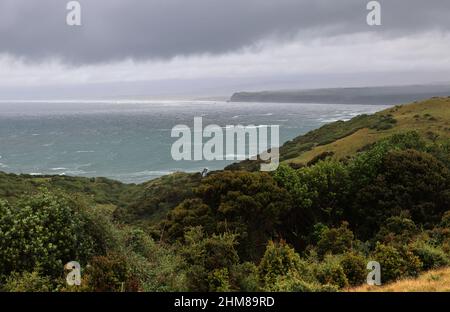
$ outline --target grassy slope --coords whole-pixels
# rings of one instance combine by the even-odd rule
[[[333,157],[340,159],[351,155],[362,149],[366,146],[392,134],[414,130],[422,134],[424,138],[431,140],[438,140],[450,137],[450,98],[434,98],[423,102],[394,107],[377,113],[370,116],[359,117],[360,122],[356,122],[358,118],[345,122],[337,122],[316,130],[319,138],[333,135],[333,133],[338,134],[346,128],[348,135],[337,136],[337,139],[330,142],[321,143],[320,140],[306,140],[310,134],[295,139],[281,149],[282,156],[282,160],[286,162],[299,165],[307,163],[325,152],[330,152],[334,153]],[[392,127],[384,126],[383,118],[388,118],[395,119],[395,123],[390,122]],[[312,148],[302,151],[300,147],[296,155],[294,146],[304,146],[309,144]],[[282,154],[288,152],[291,150],[290,154]]]
[[[167,213],[186,198],[192,196],[193,188],[197,187],[202,179],[200,173],[185,173],[179,172],[169,175],[163,176],[145,183],[141,185],[142,189],[128,204],[124,209],[118,209],[116,215],[120,219],[130,223],[144,225],[159,221],[163,219]]]
[[[390,284],[379,286],[370,286],[366,285],[350,289],[349,291],[356,292],[450,292],[450,268],[443,268],[445,269],[433,270],[425,273],[421,275],[415,279],[407,279],[398,281]]]
[[[70,194],[82,195],[98,204],[112,204],[116,206],[123,206],[127,205],[129,201],[139,195],[143,187],[139,185],[129,184],[124,184],[120,182],[104,178],[90,178],[63,176],[37,176],[9,174],[0,172],[0,198],[6,199],[13,202],[22,195],[26,195],[38,192],[42,187],[54,191],[63,191]]]

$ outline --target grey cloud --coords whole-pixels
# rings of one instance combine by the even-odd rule
[[[139,60],[161,58],[205,53],[216,54],[229,52],[252,44],[266,38],[288,39],[300,32],[306,38],[312,34],[316,37],[365,31],[376,31],[385,36],[399,36],[433,29],[450,30],[450,2],[446,0],[381,0],[383,11],[383,27],[369,28],[365,22],[367,0],[181,0],[81,0],[83,27],[69,27],[65,25],[67,0],[0,0],[0,53],[7,53],[32,61],[39,61],[48,58],[59,58],[66,62],[78,64],[106,62],[128,58]]]

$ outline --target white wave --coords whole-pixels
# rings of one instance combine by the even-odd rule
[[[329,119],[320,119],[319,121],[322,123],[330,123],[335,122],[343,119],[335,118],[331,118]]]
[[[137,177],[141,177],[160,176],[167,175],[175,173],[177,171],[167,170],[145,170],[143,171],[130,173],[122,174],[118,174],[114,176],[121,177],[126,177],[130,178]]]

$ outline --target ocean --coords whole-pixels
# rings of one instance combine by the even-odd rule
[[[349,119],[360,114],[369,114],[390,107],[383,105],[255,103],[245,103],[213,101],[30,101],[28,102],[0,102],[0,171],[38,175],[49,174],[94,177],[106,177],[128,183],[139,183],[178,171],[199,172],[205,167],[211,170],[221,169],[234,161],[174,161],[171,156],[171,146],[178,139],[170,137],[173,126],[183,124],[193,127],[194,117],[202,117],[204,126],[214,124],[224,127],[228,125],[280,125],[280,144],[330,122]]]

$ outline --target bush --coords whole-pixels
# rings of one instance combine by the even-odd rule
[[[184,259],[186,266],[186,273],[188,286],[189,290],[200,291],[208,291],[217,290],[215,282],[211,285],[211,281],[223,280],[225,269],[230,272],[231,268],[239,263],[239,258],[236,249],[236,235],[228,233],[217,235],[205,236],[202,227],[196,227],[188,230],[185,234],[185,243],[181,250],[181,254]],[[214,287],[211,290],[210,286]]]
[[[441,221],[440,226],[444,228],[450,228],[450,210],[448,211],[446,211],[442,217]]]
[[[225,292],[230,290],[229,273],[227,268],[222,268],[214,270],[208,275],[209,291]]]
[[[379,262],[381,267],[381,278],[383,283],[394,281],[400,278],[413,277],[417,276],[422,268],[422,264],[419,258],[417,257],[409,251],[402,251],[392,246],[377,243],[376,248],[373,254],[373,260]]]
[[[12,207],[4,202],[0,203],[0,261],[0,274],[7,275],[13,271],[22,272],[31,270],[37,267],[44,275],[48,275],[54,278],[61,276],[64,264],[70,261],[86,262],[93,251],[93,242],[87,234],[85,226],[86,217],[80,212],[79,204],[63,194],[55,195],[43,190],[40,194],[21,199],[16,203],[16,207]]]
[[[254,263],[250,262],[244,262],[233,267],[230,271],[231,279],[233,284],[232,287],[234,289],[245,292],[256,292],[261,290],[259,278],[258,273],[258,267]]]
[[[318,281],[323,285],[329,285],[334,286],[338,288],[343,288],[349,286],[349,282],[347,278],[343,268],[339,262],[338,258],[329,255],[325,257],[324,261],[318,264],[315,269],[315,275]]]
[[[51,279],[47,276],[43,276],[37,271],[32,271],[34,272],[13,273],[7,278],[5,283],[3,286],[3,291],[10,292],[48,292],[52,291],[52,283]]]
[[[342,220],[343,208],[346,203],[350,185],[349,174],[346,166],[341,162],[330,160],[320,161],[313,166],[301,168],[298,172],[301,185],[307,186],[307,196],[311,201],[311,212],[322,220],[327,220],[327,225],[336,224]]]
[[[136,291],[137,290],[129,275],[126,256],[114,253],[103,256],[97,256],[93,258],[90,264],[86,269],[86,274],[88,278],[89,287],[94,291],[101,292]]]
[[[187,291],[187,279],[183,261],[181,257],[176,254],[169,246],[163,246],[156,244],[152,248],[152,254],[147,257],[134,253],[127,254],[128,271],[134,283],[137,283],[139,290],[147,292],[160,292],[183,291]]]
[[[385,223],[381,226],[380,230],[376,236],[375,239],[384,243],[397,243],[402,245],[410,241],[419,232],[415,224],[411,219],[399,216],[394,216],[387,219]]]
[[[354,286],[362,284],[366,279],[368,273],[366,268],[367,264],[366,259],[362,256],[355,253],[348,252],[344,254],[341,259],[340,263],[342,267],[350,285]]]
[[[421,241],[415,243],[410,247],[413,254],[417,256],[423,264],[423,269],[426,270],[434,269],[449,265],[450,262],[448,257],[444,251],[440,247],[436,247]]]
[[[322,285],[315,281],[306,281],[296,272],[288,272],[288,274],[282,276],[278,276],[275,283],[270,289],[271,291],[280,292],[334,292],[338,291],[338,287],[333,285]]]
[[[296,272],[303,273],[304,269],[304,265],[298,254],[294,250],[294,249],[288,246],[285,241],[282,240],[278,243],[274,243],[273,241],[269,241],[263,257],[260,262],[258,269],[261,282],[265,288],[270,287],[275,283],[278,277],[286,275],[290,272]]]
[[[317,245],[318,253],[322,256],[328,253],[335,254],[340,254],[350,250],[351,249],[354,238],[353,232],[348,228],[348,222],[343,222],[341,226],[338,228],[325,229],[322,233],[319,241]]]

